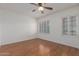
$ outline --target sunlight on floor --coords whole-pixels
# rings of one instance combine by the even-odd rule
[[[49,48],[44,46],[45,45],[40,44],[39,47],[39,53],[42,55],[49,55],[50,53],[50,49]]]

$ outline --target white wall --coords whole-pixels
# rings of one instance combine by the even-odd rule
[[[0,24],[0,39],[3,39],[2,38],[2,26],[1,28],[2,24]],[[1,40],[0,41],[1,44]]]
[[[79,6],[78,6],[65,10],[58,12],[55,13],[51,15],[46,16],[39,19],[38,18],[38,22],[45,20],[50,20],[50,34],[38,33],[38,37],[41,38],[46,39],[50,41],[56,42],[67,45],[72,46],[78,48],[79,48],[79,28],[77,29],[78,33],[77,31],[77,36],[68,36],[62,35],[62,18],[66,16],[78,16],[78,19],[76,20],[79,20]],[[79,23],[79,21],[77,22],[78,23]],[[79,25],[79,24],[76,24],[78,25]],[[78,26],[78,27],[79,27],[79,26]]]
[[[35,33],[36,33],[36,23],[35,19],[29,17],[25,15],[21,15],[17,13],[12,12],[4,10],[0,10],[0,45],[2,45],[16,42],[26,40],[30,38],[33,38]]]

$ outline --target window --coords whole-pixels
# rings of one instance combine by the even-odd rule
[[[41,33],[49,33],[49,20],[46,20],[38,22],[38,32]]]
[[[63,34],[66,35],[76,35],[76,16],[70,16],[68,17],[64,17],[63,20]]]

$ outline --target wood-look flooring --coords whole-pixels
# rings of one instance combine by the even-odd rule
[[[12,44],[6,45],[0,47],[0,55],[3,56],[79,56],[79,49],[64,45],[59,44],[54,42],[52,42],[45,40],[37,38],[29,40],[27,40],[25,41]]]

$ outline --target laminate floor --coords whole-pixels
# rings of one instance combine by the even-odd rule
[[[5,45],[0,47],[0,55],[3,56],[79,56],[79,49],[64,45],[49,41],[37,38],[33,39],[32,39],[24,41],[11,44]]]

